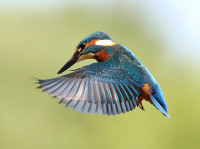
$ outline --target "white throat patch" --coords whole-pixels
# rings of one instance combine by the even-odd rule
[[[109,46],[112,46],[117,44],[110,40],[99,40],[97,41],[96,41],[95,45]]]

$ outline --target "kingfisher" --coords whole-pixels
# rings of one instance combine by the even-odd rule
[[[95,59],[97,62],[91,64],[74,70],[70,73],[62,76],[51,79],[43,80],[38,79],[38,83],[40,84],[39,88],[53,96],[61,99],[62,100],[58,103],[65,104],[67,108],[72,108],[77,111],[81,111],[84,113],[95,113],[99,114],[102,113],[108,115],[115,115],[131,111],[137,107],[144,111],[142,103],[143,100],[147,101],[155,107],[165,116],[170,118],[164,96],[162,91],[155,79],[147,69],[129,49],[122,45],[115,43],[105,32],[95,32],[85,37],[77,46],[73,55],[67,62],[58,72],[57,74],[61,74],[76,63],[86,59]]]

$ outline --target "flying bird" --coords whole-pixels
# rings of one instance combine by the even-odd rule
[[[38,80],[39,86],[43,91],[49,93],[50,95],[61,99],[60,103],[66,104],[67,109],[71,107],[75,110],[81,111],[84,113],[101,113],[109,115],[114,115],[131,111],[137,107],[144,110],[142,103],[143,99],[147,101],[158,109],[164,116],[169,117],[167,106],[161,89],[156,81],[147,69],[128,48],[120,44],[115,43],[108,35],[103,32],[95,32],[85,37],[77,46],[73,55],[63,67],[59,70],[57,74],[60,74],[76,63],[86,59],[94,59],[98,62],[77,69],[66,75],[51,79],[43,80]]]

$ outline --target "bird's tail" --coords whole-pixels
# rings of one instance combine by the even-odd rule
[[[150,97],[155,107],[164,115],[169,118],[170,118],[170,115],[168,113],[168,109],[163,95],[162,91],[158,85],[156,91],[154,94],[150,95]]]

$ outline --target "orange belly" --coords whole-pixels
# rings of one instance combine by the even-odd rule
[[[138,100],[138,105],[140,108],[140,109],[144,110],[142,103],[142,99],[143,100],[149,101],[152,105],[153,104],[151,98],[150,99],[151,91],[151,87],[147,84],[143,84],[145,85],[141,88],[140,93]]]

